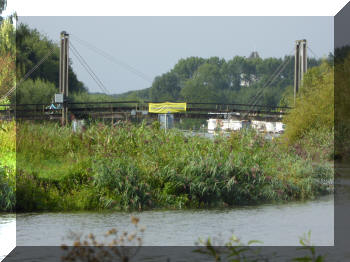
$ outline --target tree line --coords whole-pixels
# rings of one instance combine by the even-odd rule
[[[261,94],[257,103],[261,104],[274,106],[278,105],[283,94],[287,89],[293,85],[294,77],[294,57],[290,56],[286,56],[283,58],[268,58],[235,56],[231,59],[227,60],[217,57],[204,58],[198,57],[191,57],[179,60],[177,64],[168,72],[156,77],[153,82],[151,87],[143,90],[129,92],[115,96],[119,99],[139,99],[155,101],[176,101],[199,102],[228,103],[251,103],[256,95]],[[321,59],[308,58],[308,63],[309,67],[319,66],[321,63]],[[271,82],[272,78],[283,64],[286,68]]]

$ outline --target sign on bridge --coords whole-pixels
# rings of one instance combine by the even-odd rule
[[[149,112],[152,113],[159,113],[163,114],[168,113],[172,113],[185,112],[186,110],[186,103],[176,103],[167,102],[163,103],[149,103]]]

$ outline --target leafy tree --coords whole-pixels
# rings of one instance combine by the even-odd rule
[[[196,57],[190,57],[186,59],[180,59],[173,69],[169,72],[157,77],[156,78],[151,88],[118,95],[119,99],[126,98],[132,98],[132,100],[148,97],[152,100],[166,101],[165,100],[181,101],[185,100],[189,102],[195,101],[200,102],[233,103],[254,103],[274,106],[278,105],[284,93],[288,86],[293,86],[294,80],[294,56],[286,56],[283,58],[272,58],[262,59],[258,57],[251,57],[247,58],[240,56],[236,56],[231,59],[226,61],[217,57],[211,57],[207,59]],[[310,57],[308,61],[309,68],[320,65],[321,61]],[[284,68],[277,78],[271,83],[272,77],[276,74],[277,70],[282,64]],[[209,86],[205,87],[206,82],[211,82]]]
[[[15,84],[15,62],[13,57],[9,54],[0,57],[0,98],[4,96]]]
[[[156,101],[172,101],[176,100],[180,98],[180,90],[181,90],[179,77],[174,73],[173,72],[169,72],[165,74],[164,74],[160,77],[156,77],[154,81],[150,90],[149,89],[151,100]]]
[[[15,29],[12,22],[11,23],[11,19],[7,19],[3,20],[0,26],[0,54],[3,55],[10,53],[10,54],[14,55],[15,53],[16,48],[15,43],[16,34]]]
[[[53,83],[57,88],[59,84],[59,47],[54,43],[41,34],[35,29],[31,29],[26,25],[21,23],[18,27],[16,33],[16,45],[17,49],[16,58],[17,79],[20,79],[53,49],[53,52],[46,61],[33,72],[30,79],[35,79],[39,78]],[[79,82],[70,64],[68,78],[70,92],[82,92],[87,91],[82,82]]]
[[[2,21],[0,28],[0,97],[6,94],[15,84],[15,29],[9,18]]]
[[[292,109],[289,114],[284,117],[284,121],[286,125],[285,137],[287,140],[288,144],[292,144],[304,137],[308,133],[314,130],[323,129],[333,130],[334,126],[334,72],[332,67],[325,61],[320,66],[310,69],[304,76],[302,85],[296,99],[295,108]]]
[[[16,103],[19,104],[36,104],[34,103],[41,104],[39,103],[47,104],[51,102],[55,93],[57,93],[57,89],[56,89],[54,84],[44,80],[38,79],[35,80],[29,79],[25,81],[16,89]]]
[[[220,88],[223,84],[222,78],[218,66],[206,63],[199,67],[192,79],[187,80],[184,87],[181,91],[181,95],[183,96],[186,101],[197,102],[218,102],[223,101],[223,95],[221,91],[220,93]]]
[[[180,59],[179,61],[174,67],[172,71],[179,76],[181,80],[184,80],[191,79],[194,75],[199,66],[206,62],[205,59],[197,57],[190,57],[186,59]]]

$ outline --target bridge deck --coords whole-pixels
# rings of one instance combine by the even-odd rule
[[[178,113],[174,114],[175,118],[206,118],[204,119],[215,118],[222,119],[227,118],[231,118],[239,120],[263,120],[278,121],[286,114],[289,108],[285,107],[275,107],[258,105],[254,105],[254,109],[248,107],[252,105],[238,104],[225,104],[203,103],[188,103],[186,112]],[[68,103],[68,111],[73,114],[78,118],[109,118],[120,119],[136,117],[139,118],[141,117],[156,118],[158,114],[148,112],[148,107],[147,103],[138,103],[135,101],[121,101],[117,102],[108,102]],[[20,105],[8,105],[0,108],[0,119],[8,119],[13,118],[17,119],[48,120],[54,120],[59,119],[62,113],[62,109],[49,109],[47,104],[24,104]]]

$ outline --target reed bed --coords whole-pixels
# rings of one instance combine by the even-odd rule
[[[333,166],[325,162],[314,164],[311,158],[301,156],[292,150],[288,150],[280,144],[279,140],[268,141],[261,135],[252,130],[245,130],[233,133],[228,137],[220,136],[210,139],[198,136],[189,136],[176,129],[163,131],[156,122],[151,125],[144,123],[137,125],[126,122],[120,122],[113,126],[100,123],[92,123],[81,133],[73,133],[71,128],[52,124],[17,123],[17,192],[16,210],[24,211],[101,210],[105,209],[122,210],[142,210],[154,208],[186,208],[221,207],[282,201],[311,199],[332,191]]]

